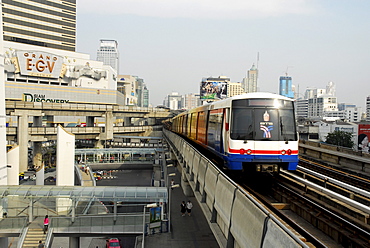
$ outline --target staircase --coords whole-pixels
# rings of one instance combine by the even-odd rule
[[[46,234],[43,233],[43,229],[41,228],[31,228],[31,227],[29,228],[22,247],[26,248],[27,247],[37,248],[40,240],[44,243],[45,241]]]

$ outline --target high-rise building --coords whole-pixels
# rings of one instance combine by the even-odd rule
[[[230,83],[228,84],[227,97],[230,97],[243,94],[244,93],[245,93],[243,88],[241,84],[242,83],[237,82],[235,83]]]
[[[51,1],[29,0],[25,1],[25,0],[16,1],[12,0],[2,0],[3,22],[3,37],[5,41],[9,41],[34,45],[70,51],[75,51],[76,31],[76,0],[55,0]]]
[[[167,95],[164,101],[164,106],[168,107],[173,110],[177,110],[182,109],[184,104],[183,103],[184,100],[182,95],[181,95],[177,92],[173,92],[169,95]]]
[[[98,61],[102,61],[104,65],[109,65],[114,69],[115,69],[118,75],[119,71],[119,59],[118,42],[115,40],[106,40],[102,39],[101,41],[100,39],[100,46],[97,52],[97,59]]]
[[[189,110],[190,109],[197,107],[201,105],[200,99],[200,95],[195,93],[184,94],[184,108]]]
[[[257,92],[257,86],[258,72],[258,68],[253,64],[250,70],[248,70],[247,75],[242,81],[242,86],[244,90],[244,92],[249,93],[253,92]]]
[[[287,76],[281,76],[279,80],[280,81],[279,94],[290,98],[294,98],[294,92],[292,86],[292,77],[285,75]]]

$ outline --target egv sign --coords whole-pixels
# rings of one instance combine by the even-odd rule
[[[62,57],[52,54],[43,52],[33,51],[17,51],[17,56],[19,64],[20,69],[20,73],[23,75],[42,77],[58,78],[60,74],[62,67],[63,61]]]

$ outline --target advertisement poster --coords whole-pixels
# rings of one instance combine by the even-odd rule
[[[201,99],[206,100],[218,100],[223,99],[227,97],[227,82],[207,81],[203,82],[201,82],[200,97]]]
[[[370,124],[359,124],[358,127],[359,128],[358,133],[358,151],[369,153],[369,147],[370,129]]]

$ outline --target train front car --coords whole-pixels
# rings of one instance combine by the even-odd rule
[[[289,170],[296,170],[298,162],[298,136],[296,130],[293,100],[282,96],[270,93],[250,93],[241,97],[235,97],[231,103],[230,123],[225,123],[226,128],[225,137],[228,142],[225,144],[228,154],[224,157],[227,167],[232,170],[243,170],[249,172],[255,171],[262,172],[278,172],[281,168]]]

